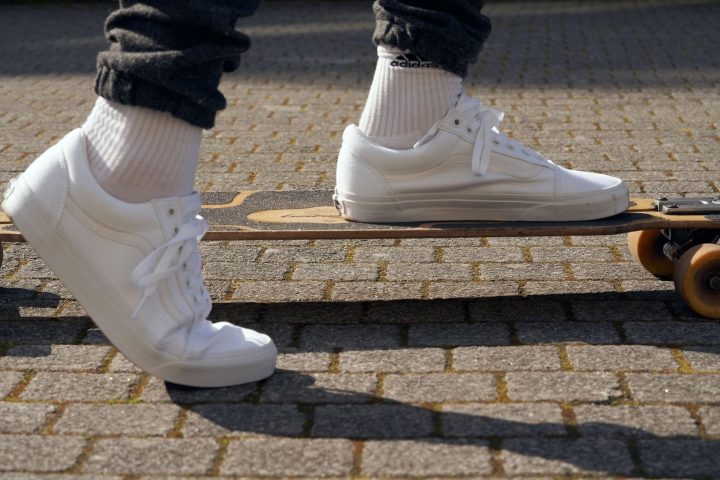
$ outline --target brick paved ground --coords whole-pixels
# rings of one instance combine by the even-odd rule
[[[656,280],[630,261],[622,236],[615,237],[329,242],[249,242],[205,244],[206,272],[216,302],[215,317],[252,325],[273,335],[282,350],[278,373],[265,383],[210,391],[169,386],[138,371],[102,338],[82,309],[26,245],[4,245],[0,313],[0,476],[19,479],[52,472],[80,476],[126,478],[163,475],[305,477],[602,476],[720,478],[720,324],[695,317],[675,296],[670,285]],[[710,194],[719,192],[720,57],[717,49],[720,8],[715,1],[502,2],[487,8],[497,29],[469,80],[470,90],[508,113],[505,130],[565,165],[611,173],[626,178],[635,194]],[[368,2],[307,2],[267,3],[256,18],[243,23],[256,42],[241,71],[223,83],[231,106],[205,140],[198,185],[203,190],[332,188],[335,156],[343,126],[358,119],[373,70],[374,52],[368,40],[373,24]],[[92,106],[93,52],[102,46],[103,6],[2,7],[0,13],[0,178],[5,182],[86,115]]]

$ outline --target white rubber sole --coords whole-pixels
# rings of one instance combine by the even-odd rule
[[[386,223],[448,221],[537,221],[548,222],[593,220],[613,216],[623,212],[629,207],[629,194],[626,186],[621,183],[615,186],[589,194],[579,195],[558,200],[549,201],[526,198],[461,198],[445,195],[431,197],[420,195],[374,198],[346,194],[336,187],[334,197],[335,204],[343,217],[349,220],[366,223]]]
[[[253,382],[269,377],[274,372],[277,350],[273,342],[243,354],[213,359],[189,360],[170,355],[149,344],[135,322],[131,322],[120,305],[107,292],[112,290],[112,286],[104,286],[86,265],[81,253],[75,250],[70,239],[65,238],[50,227],[53,223],[50,216],[39,208],[32,191],[19,176],[1,204],[4,211],[23,234],[25,238],[82,305],[96,324],[113,344],[130,360],[140,368],[169,382],[196,387],[220,387]]]

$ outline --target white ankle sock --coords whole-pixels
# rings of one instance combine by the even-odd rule
[[[141,107],[128,106],[108,101],[100,97],[82,128],[85,135],[90,167],[98,182],[108,193],[121,200],[138,203],[157,198],[188,195],[192,192],[202,136],[202,129],[165,113]]]
[[[378,51],[378,61],[373,82],[359,125],[360,130],[378,144],[395,149],[405,149],[410,148],[427,133],[431,126],[443,118],[450,108],[454,107],[462,91],[462,78],[446,71],[433,63],[419,59],[416,55],[379,46]]]

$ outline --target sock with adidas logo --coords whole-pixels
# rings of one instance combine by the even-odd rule
[[[375,142],[388,148],[399,149],[411,148],[438,121],[454,106],[462,92],[462,78],[444,70],[438,65],[415,54],[378,46],[378,61],[372,85],[359,125],[361,131]]]

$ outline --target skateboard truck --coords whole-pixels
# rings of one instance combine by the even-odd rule
[[[711,197],[689,198],[670,198],[663,197],[656,199],[653,203],[654,207],[661,213],[672,215],[683,215],[720,214],[720,197],[716,198]]]

